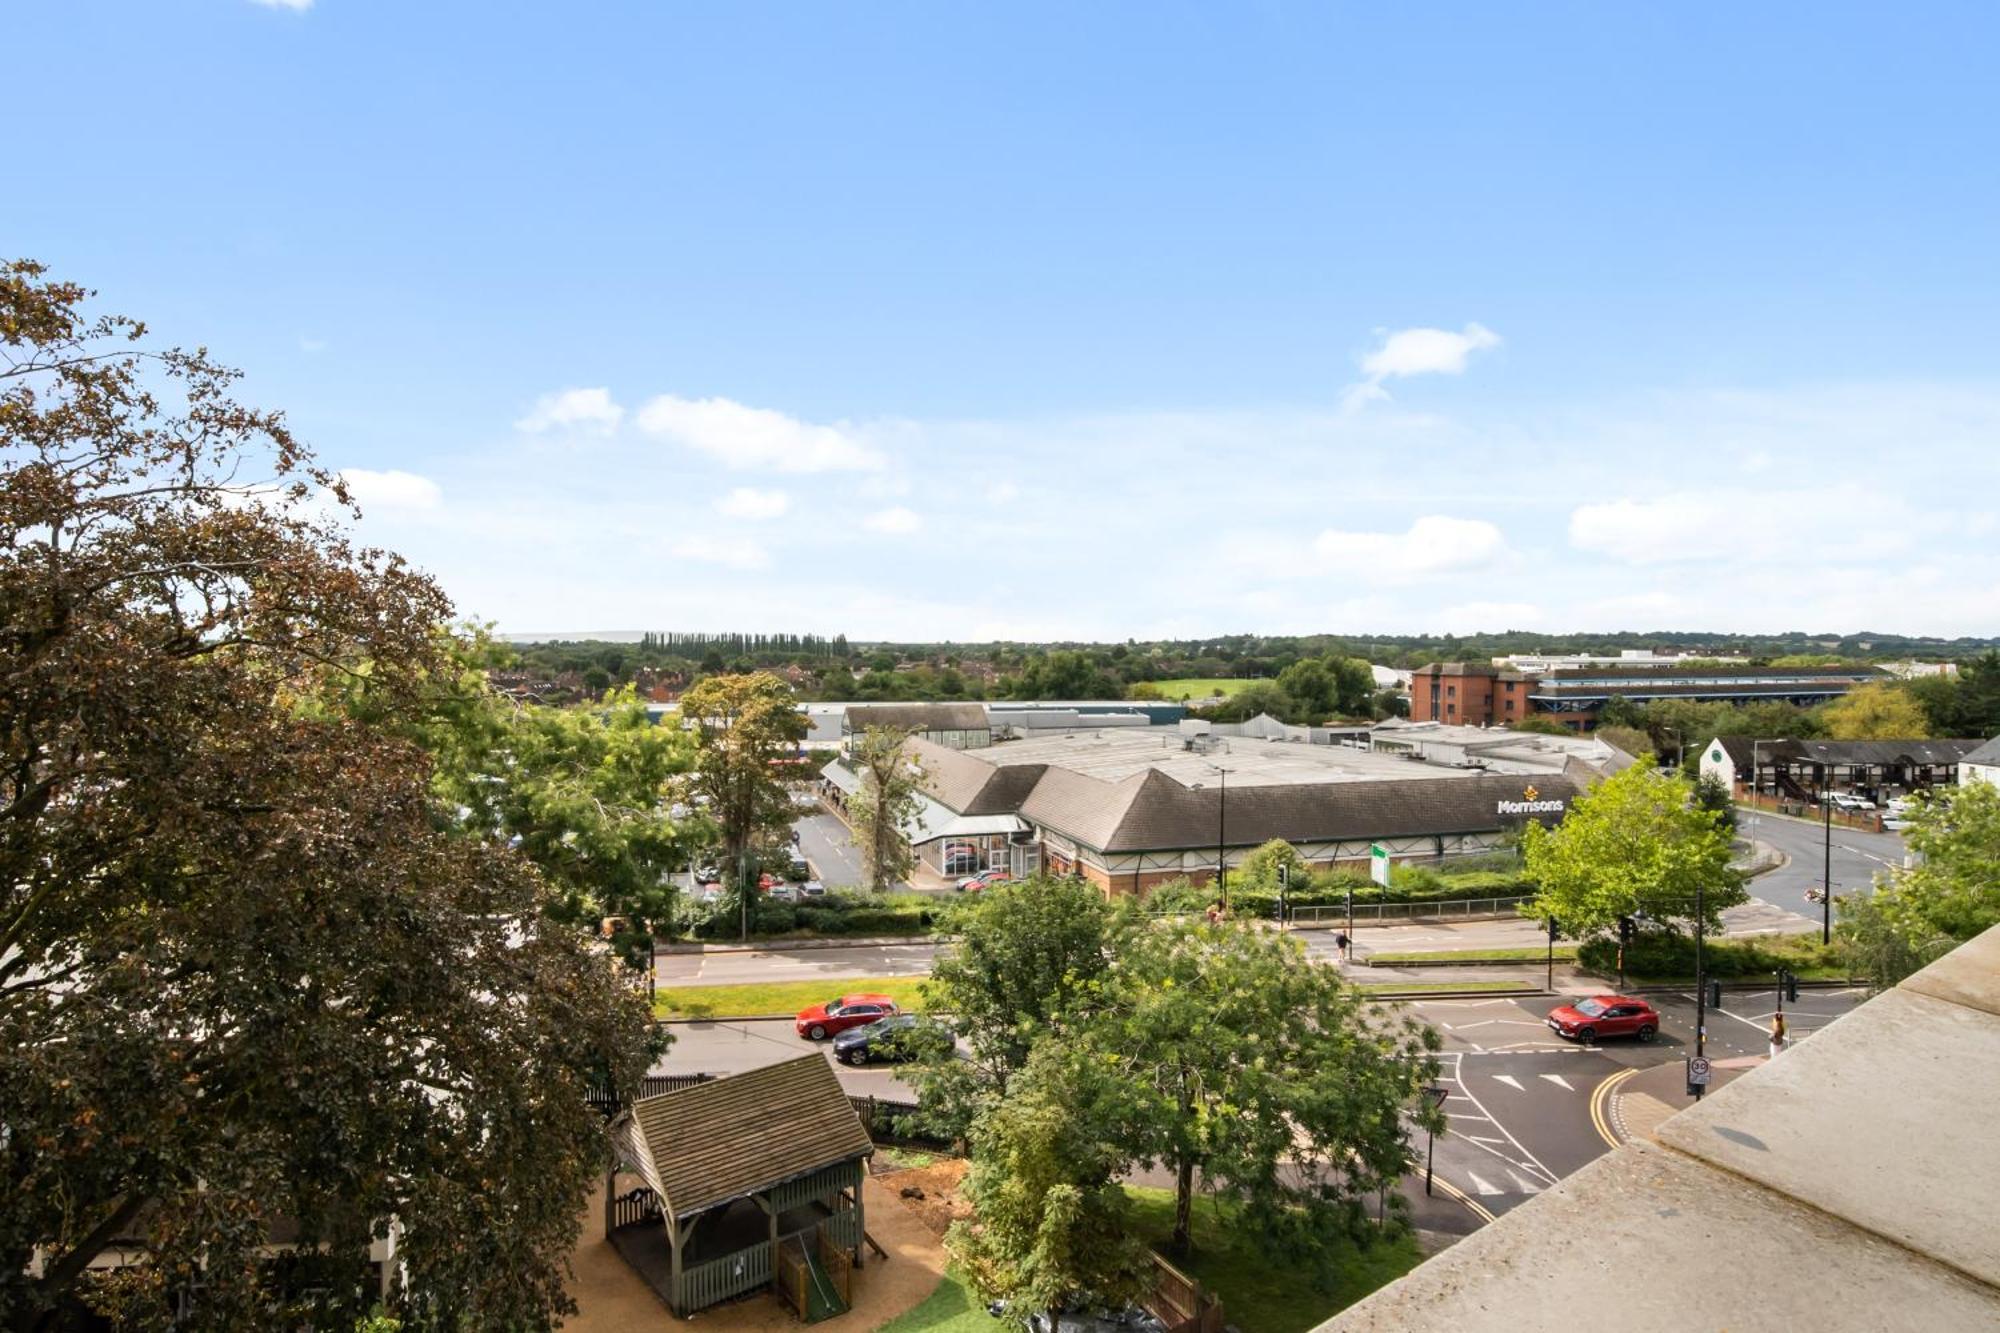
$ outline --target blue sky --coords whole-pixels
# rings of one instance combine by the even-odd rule
[[[1685,628],[2000,633],[1999,86],[1989,72],[2000,16],[1990,5],[964,5],[486,4],[368,0],[83,0],[12,13],[15,188],[0,193],[0,249],[43,259],[176,340],[203,343],[249,372],[246,397],[280,407],[361,495],[364,533],[432,569],[468,613],[516,630],[765,628],[959,640],[1277,631]]]

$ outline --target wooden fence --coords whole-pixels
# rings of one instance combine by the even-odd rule
[[[679,1309],[690,1313],[762,1286],[772,1279],[772,1247],[767,1243],[758,1243],[709,1262],[684,1269],[681,1277]]]
[[[711,1081],[719,1076],[706,1073],[684,1075],[650,1075],[642,1078],[634,1099],[645,1098],[694,1086]],[[616,1113],[624,1104],[614,1090],[603,1084],[593,1084],[586,1094],[587,1102],[608,1116]]]
[[[1158,1254],[1153,1253],[1154,1287],[1149,1297],[1141,1304],[1165,1325],[1167,1333],[1221,1333],[1224,1326],[1223,1310],[1220,1300]]]
[[[645,1223],[658,1223],[663,1220],[658,1195],[648,1187],[639,1187],[613,1199],[613,1229]]]

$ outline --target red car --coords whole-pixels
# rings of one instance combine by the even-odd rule
[[[890,997],[880,994],[858,993],[838,997],[826,1003],[810,1006],[798,1014],[794,1021],[798,1036],[817,1041],[898,1013],[898,1007]]]
[[[1547,1025],[1561,1037],[1590,1042],[1604,1037],[1633,1036],[1642,1041],[1651,1041],[1659,1030],[1659,1015],[1645,1000],[1615,995],[1599,995],[1557,1007],[1547,1018]]]

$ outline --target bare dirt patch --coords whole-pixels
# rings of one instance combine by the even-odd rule
[[[881,1185],[901,1199],[934,1235],[942,1236],[953,1221],[969,1217],[972,1210],[960,1193],[968,1162],[958,1158],[939,1158],[930,1165],[897,1171],[878,1178]]]

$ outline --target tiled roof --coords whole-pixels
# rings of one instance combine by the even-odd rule
[[[874,1151],[872,1142],[823,1054],[813,1052],[785,1062],[634,1102],[623,1138],[628,1147],[644,1153],[643,1172],[666,1201],[665,1212],[679,1218]]]
[[[1507,820],[1497,812],[1500,801],[1520,801],[1532,785],[1541,799],[1571,800],[1583,790],[1575,778],[1486,775],[1353,783],[1261,785],[1229,788],[1226,797],[1215,786],[1192,790],[1157,770],[1114,784],[1051,768],[1022,810],[1023,816],[1106,852],[1194,848],[1214,845],[1219,839],[1232,846],[1257,845],[1276,837],[1301,842],[1459,833],[1493,829]]]
[[[924,789],[935,799],[959,813],[967,815],[1016,813],[1047,767],[1040,763],[1015,765],[999,764],[913,736],[904,748],[922,767]]]
[[[2000,736],[1983,743],[1976,749],[1963,756],[1959,762],[1963,764],[2000,765]]]

